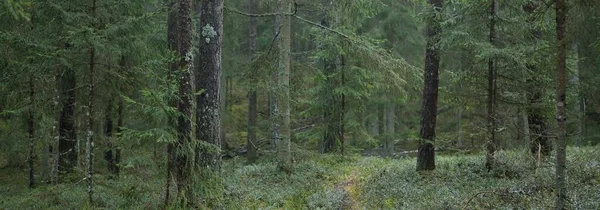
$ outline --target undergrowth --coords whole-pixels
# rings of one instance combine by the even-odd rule
[[[274,157],[264,156],[255,164],[247,165],[244,157],[236,157],[223,163],[221,174],[199,177],[209,184],[195,186],[198,208],[227,209],[552,209],[554,204],[554,156],[547,157],[538,162],[526,151],[501,151],[496,154],[495,170],[487,171],[484,166],[484,154],[441,156],[436,157],[436,170],[432,172],[415,172],[415,158],[394,159],[353,155],[342,157],[336,154],[326,155],[301,150],[296,152],[294,173],[290,175],[280,172],[273,161]],[[139,156],[125,159],[122,174],[118,179],[110,179],[102,169],[95,176],[94,209],[161,209],[164,197],[164,167],[161,158],[155,159],[151,154],[135,153]],[[92,209],[87,202],[85,175],[79,170],[62,177],[63,182],[57,185],[41,184],[34,189],[26,188],[27,178],[25,169],[6,168],[0,170],[0,209]],[[570,207],[574,209],[600,209],[600,151],[598,147],[568,148],[568,187]]]

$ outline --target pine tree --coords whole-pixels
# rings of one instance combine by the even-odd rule
[[[420,137],[421,138],[418,152],[417,163],[417,170],[431,170],[435,169],[435,149],[433,143],[435,140],[435,132],[437,116],[438,89],[439,81],[439,61],[440,63],[439,46],[441,29],[439,17],[439,12],[442,10],[443,0],[428,0],[428,5],[430,8],[430,13],[427,19],[427,25],[426,32],[427,44],[425,58],[425,71],[424,75],[425,81],[425,85],[423,90],[422,113]]]

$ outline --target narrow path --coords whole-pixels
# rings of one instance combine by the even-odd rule
[[[359,210],[358,193],[356,190],[356,175],[358,172],[358,168],[354,166],[351,172],[344,181],[340,182],[341,183],[336,184],[334,188],[336,192],[343,192],[342,200],[340,202],[339,209],[350,210]]]

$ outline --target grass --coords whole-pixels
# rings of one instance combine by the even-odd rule
[[[232,209],[552,209],[554,204],[554,177],[553,156],[542,160],[540,166],[524,149],[523,151],[501,151],[496,156],[497,160],[496,169],[491,171],[484,170],[484,154],[445,156],[437,156],[435,172],[416,173],[414,158],[394,159],[353,155],[342,157],[338,155],[321,155],[305,151],[296,152],[295,172],[290,175],[279,172],[271,157],[263,157],[257,164],[247,165],[241,156],[224,162],[220,184],[210,185],[220,190],[197,186],[205,199],[197,198],[211,208]],[[154,162],[151,154],[143,154],[137,157],[126,159],[123,174],[119,179],[109,179],[100,172],[95,178],[95,209],[153,209],[162,208],[164,189],[163,169]],[[21,169],[0,169],[0,209],[89,209],[86,197],[86,182],[79,179],[84,173],[77,172],[65,177],[66,182],[53,186],[43,184],[34,189],[26,188],[26,171]],[[568,186],[570,206],[575,209],[600,209],[600,147],[568,148]]]

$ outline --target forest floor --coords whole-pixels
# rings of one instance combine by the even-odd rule
[[[536,160],[525,150],[513,151],[501,151],[496,156],[497,162],[495,170],[487,171],[484,166],[484,153],[444,155],[436,157],[436,171],[421,173],[415,171],[415,158],[401,158],[397,159],[351,155],[342,157],[334,154],[324,155],[306,151],[295,151],[295,171],[290,175],[279,172],[271,157],[264,157],[255,164],[248,165],[241,156],[224,162],[220,183],[195,187],[204,207],[223,209],[552,209],[554,204],[554,157],[544,158],[536,171]],[[155,163],[151,153],[139,155],[137,150],[138,155],[125,158],[122,175],[117,179],[111,179],[100,169],[95,177],[94,209],[161,209],[164,197],[164,174],[161,162]],[[63,183],[53,186],[42,184],[34,189],[26,188],[27,174],[25,169],[0,169],[0,209],[83,209],[88,208],[85,182],[81,182],[82,171],[63,176]],[[572,209],[600,209],[600,147],[592,147],[567,149],[569,204]]]

